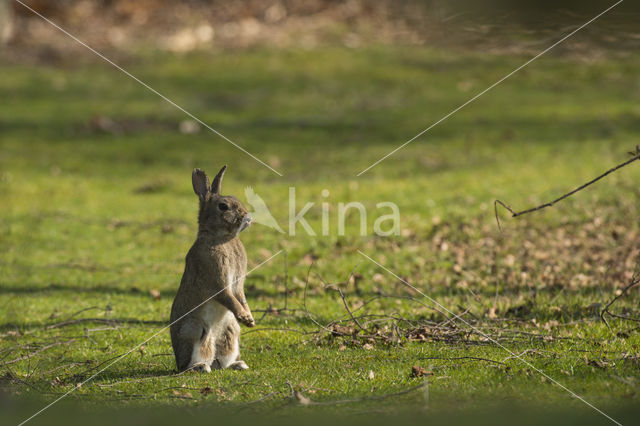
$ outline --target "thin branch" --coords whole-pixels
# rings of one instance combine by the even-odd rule
[[[262,320],[269,314],[279,315],[284,312],[295,312],[299,310],[295,309],[288,309],[288,296],[289,290],[288,285],[289,281],[288,266],[287,255],[287,251],[284,251],[284,275],[283,279],[284,289],[283,296],[284,294],[284,302],[282,308],[276,308],[272,306],[271,301],[266,309],[257,309],[251,310],[255,313],[263,313],[256,321],[257,324],[261,323]],[[275,284],[276,293],[278,293],[277,282]]]
[[[282,310],[287,310],[288,298],[288,266],[287,257],[287,253],[285,250],[284,255],[284,306]]]
[[[362,326],[358,320],[353,314],[349,306],[345,296],[341,289],[337,286],[331,285],[329,285],[325,288],[336,290],[339,294],[342,300],[344,306],[347,312],[353,321],[358,327],[359,328],[364,331],[367,332],[367,330]]]
[[[303,295],[303,308],[309,320],[310,320],[321,329],[330,333],[334,332],[326,326],[321,324],[316,320],[308,309],[306,304],[307,296],[307,292],[311,271],[314,265],[313,261],[308,269],[305,284]]]
[[[502,230],[498,215],[498,205],[502,206],[511,213],[512,217],[520,216],[547,208],[569,197],[595,183],[610,174],[640,159],[640,145],[637,145],[634,152],[629,152],[632,158],[610,169],[604,173],[586,183],[550,202],[521,211],[516,211],[500,200],[494,200],[494,208],[496,220],[500,231]]]

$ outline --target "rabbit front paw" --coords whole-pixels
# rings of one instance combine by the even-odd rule
[[[251,313],[246,312],[242,312],[237,315],[237,317],[238,321],[248,327],[252,327],[255,325],[255,321],[251,314]]]

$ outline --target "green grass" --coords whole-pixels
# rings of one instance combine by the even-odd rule
[[[360,177],[359,172],[524,62],[528,58],[408,48],[371,48],[354,51],[324,48],[310,51],[295,50],[200,53],[184,56],[144,55],[124,63],[128,70],[284,174],[280,177],[205,129],[189,136],[177,130],[185,115],[106,64],[89,60],[55,66],[5,63],[0,81],[0,234],[0,370],[10,396],[51,401],[166,325],[186,253],[195,238],[197,201],[190,184],[190,170],[197,165],[212,174],[224,163],[229,165],[223,190],[244,200],[243,187],[252,185],[284,226],[288,217],[288,187],[295,186],[299,208],[308,201],[317,203],[307,217],[319,236],[284,236],[258,224],[242,234],[251,268],[282,249],[282,253],[250,275],[245,287],[253,311],[283,307],[285,279],[288,283],[287,311],[255,315],[259,325],[242,336],[243,355],[251,370],[175,375],[168,330],[163,332],[67,397],[92,406],[174,406],[296,413],[303,408],[290,401],[290,385],[314,402],[359,401],[316,408],[331,411],[392,413],[425,408],[436,412],[515,404],[552,409],[589,408],[533,369],[531,365],[606,412],[638,403],[640,341],[636,322],[610,319],[611,331],[599,320],[598,311],[632,277],[639,244],[640,167],[633,165],[549,210],[512,220],[503,215],[504,234],[498,232],[493,215],[493,200],[499,198],[519,209],[550,200],[624,160],[637,141],[640,119],[640,57],[580,61],[546,55]],[[500,339],[502,348],[477,336],[446,341],[409,341],[402,334],[410,323],[446,320],[432,303],[359,254],[359,249],[470,323]],[[400,207],[402,235],[394,237],[359,237],[356,216],[349,216],[346,236],[337,236],[337,204],[357,200],[369,207],[368,230],[374,225],[376,202],[393,201]],[[360,315],[380,315],[389,331],[399,317],[400,335],[394,344],[328,334],[317,327],[339,319],[353,328],[338,293],[324,287],[328,283],[341,286],[351,307]],[[410,375],[414,364],[430,370],[428,400],[422,390],[380,400],[367,400],[425,382]],[[637,290],[615,303],[612,312],[638,318]],[[330,236],[320,235],[320,202],[330,203]],[[101,131],[89,125],[95,116],[109,117],[117,124],[114,131]],[[68,319],[97,318],[92,322],[46,329]],[[55,342],[63,342],[21,361],[5,364]],[[356,283],[345,284],[355,267]]]

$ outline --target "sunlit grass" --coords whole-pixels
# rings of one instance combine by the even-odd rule
[[[254,407],[279,407],[291,392],[288,383],[316,402],[387,394],[422,383],[410,373],[414,364],[428,369],[431,408],[478,407],[490,401],[579,407],[582,403],[516,358],[512,352],[594,404],[609,408],[637,402],[639,334],[628,321],[611,321],[612,332],[599,320],[598,309],[628,282],[638,250],[638,166],[631,166],[551,210],[516,220],[503,219],[505,234],[499,234],[493,215],[493,200],[499,198],[519,209],[550,200],[620,162],[637,142],[640,62],[635,58],[584,63],[549,56],[535,63],[362,176],[356,174],[523,62],[523,58],[425,50],[376,48],[367,50],[257,51],[146,57],[128,65],[135,74],[284,174],[282,178],[205,129],[190,135],[178,131],[185,116],[117,71],[99,63],[65,67],[5,65],[0,83],[1,256],[0,271],[0,362],[15,360],[51,343],[72,341],[1,368],[20,380],[10,386],[11,394],[38,396],[48,400],[89,378],[105,362],[149,337],[167,324],[171,301],[179,283],[185,255],[196,234],[196,202],[189,176],[196,165],[212,174],[223,164],[229,165],[223,191],[244,200],[243,189],[251,185],[286,229],[289,187],[295,186],[298,205],[316,203],[306,218],[319,236],[310,237],[299,226],[294,237],[256,225],[241,235],[252,267],[283,248],[288,256],[279,255],[247,278],[247,297],[254,311],[283,307],[286,272],[288,312],[257,314],[258,326],[243,336],[243,357],[252,368],[247,372],[217,371],[207,375],[187,374],[176,377],[167,330],[74,392],[72,398],[118,406],[153,403],[162,405],[243,404],[273,394]],[[392,297],[376,299],[357,313],[400,316],[414,321],[445,318],[426,300],[359,254],[360,249],[446,307],[474,324],[490,324],[549,336],[548,340],[504,340],[504,345],[406,341],[387,345],[318,336],[318,325],[349,317],[338,294],[324,285],[345,283],[355,267],[358,284],[341,284],[352,307],[380,295],[411,296],[426,304]],[[368,206],[368,232],[375,222],[377,201],[393,201],[400,207],[402,234],[393,238],[359,236],[356,216],[349,216],[346,236],[337,236],[337,204],[357,200]],[[421,391],[397,398],[346,405],[354,409],[372,406],[389,412],[426,404]],[[615,305],[619,312],[638,317],[635,292]],[[321,202],[330,203],[330,235],[321,235]],[[48,325],[79,318],[96,318],[96,322],[46,329]]]

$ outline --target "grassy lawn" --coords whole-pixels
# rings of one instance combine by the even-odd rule
[[[188,117],[107,64],[83,58],[54,65],[3,64],[0,85],[0,372],[4,389],[11,398],[37,398],[43,405],[70,390],[167,325],[170,307],[184,267],[184,256],[195,238],[197,199],[191,190],[190,169],[200,166],[213,175],[222,164],[229,164],[223,191],[244,200],[244,187],[253,186],[283,227],[287,223],[289,187],[295,187],[298,212],[307,201],[316,203],[306,217],[318,235],[309,237],[299,225],[293,237],[257,224],[241,235],[252,268],[284,249],[246,279],[246,292],[258,326],[243,330],[242,353],[251,370],[176,375],[167,329],[70,394],[68,401],[82,401],[85,407],[166,406],[284,413],[305,410],[393,413],[427,409],[433,413],[515,404],[552,409],[574,408],[596,422],[607,420],[554,381],[609,414],[640,402],[640,337],[636,321],[608,317],[609,327],[600,320],[600,311],[631,279],[640,250],[640,167],[633,164],[553,208],[513,220],[502,214],[503,234],[497,230],[492,201],[499,198],[519,210],[549,201],[627,159],[640,131],[640,57],[574,59],[546,55],[358,178],[359,172],[527,60],[523,57],[409,48],[370,48],[355,51],[325,48],[314,50],[254,50],[173,56],[148,54],[122,62],[128,70],[282,173],[282,178],[204,128],[194,134],[180,132],[180,123]],[[377,237],[371,231],[381,201],[394,201],[401,211],[401,236]],[[338,236],[337,205],[358,200],[368,207],[368,237],[359,236],[357,215],[348,215],[346,235]],[[610,307],[613,314],[639,318],[637,287]],[[329,235],[321,235],[321,202],[329,203]],[[423,296],[362,255],[361,251],[428,296]],[[335,288],[340,288],[358,323],[353,320]],[[414,365],[427,371],[420,378],[411,372]],[[15,421],[27,415],[16,407]]]

